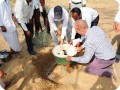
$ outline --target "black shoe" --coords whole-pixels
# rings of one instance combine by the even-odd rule
[[[37,53],[33,50],[28,52],[30,53],[28,54],[32,55],[36,55]]]

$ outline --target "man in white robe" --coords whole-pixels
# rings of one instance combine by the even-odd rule
[[[11,7],[10,0],[0,0],[0,31],[3,36],[8,43],[11,49],[12,54],[13,52],[16,53],[14,52],[19,52],[20,50],[20,44],[18,38],[18,36],[15,24],[14,23],[12,17],[12,11]]]

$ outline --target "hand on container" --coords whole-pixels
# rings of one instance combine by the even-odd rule
[[[75,47],[75,48],[77,52],[81,52],[83,49],[83,47]]]
[[[6,32],[7,31],[6,27],[2,26],[1,27],[2,32]]]
[[[66,59],[66,61],[72,61],[70,56],[69,55]]]

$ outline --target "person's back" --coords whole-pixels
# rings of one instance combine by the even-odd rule
[[[82,15],[82,20],[86,20],[87,23],[89,27],[91,27],[91,23],[94,19],[95,21],[95,19],[98,15],[98,12],[96,10],[89,7],[82,7],[80,8]]]
[[[115,52],[112,45],[109,40],[105,33],[104,33],[102,29],[97,26],[92,26],[94,27],[90,28],[86,36],[87,39],[86,40],[85,45],[90,45],[91,43],[94,47],[94,49],[96,49],[94,53],[96,58],[103,59],[107,60],[114,57],[115,56]]]

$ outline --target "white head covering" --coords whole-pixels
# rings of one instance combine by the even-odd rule
[[[3,1],[5,0],[0,0],[0,5]]]

